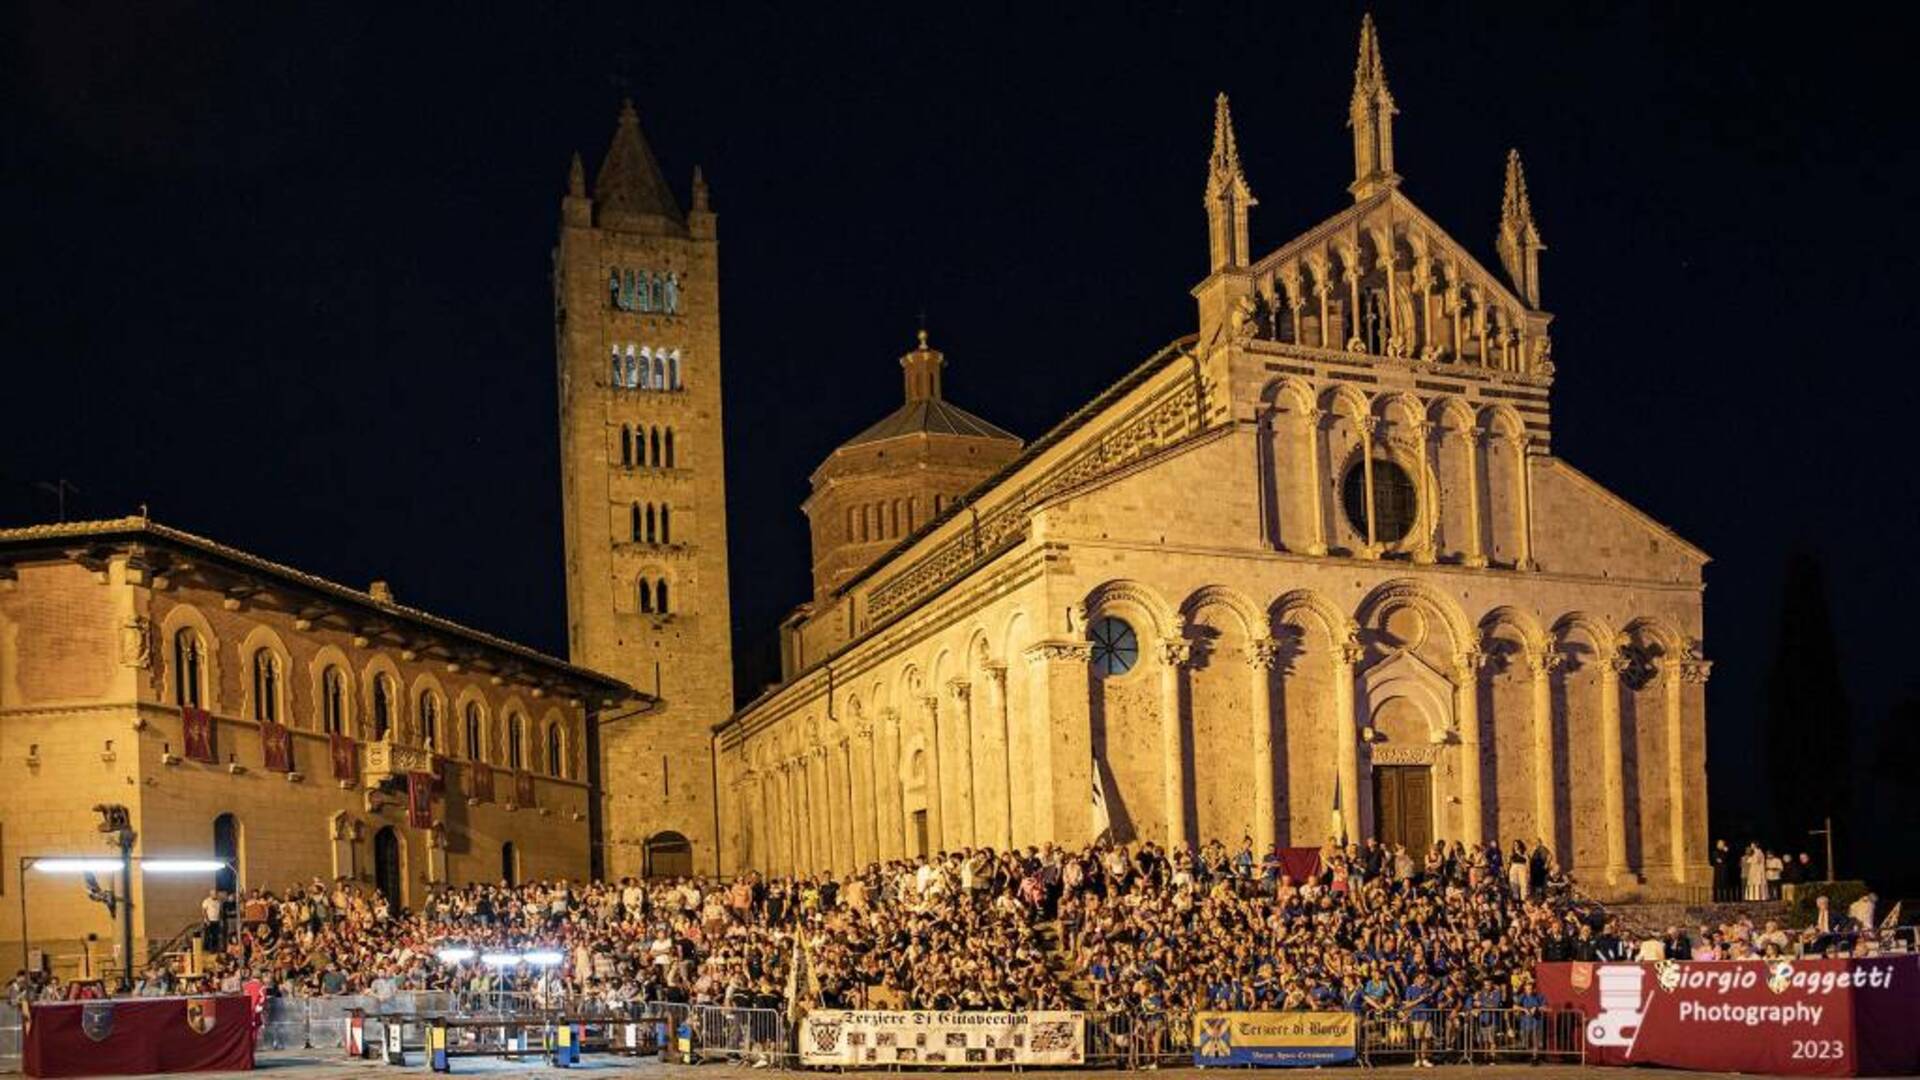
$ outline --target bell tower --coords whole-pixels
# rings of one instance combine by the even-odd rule
[[[723,451],[716,222],[700,170],[693,170],[690,207],[683,213],[640,129],[636,109],[627,101],[590,192],[580,156],[572,161],[553,264],[570,657],[574,663],[618,677],[662,702],[646,715],[604,718],[599,731],[600,805],[594,868],[608,877],[717,871],[711,727],[732,713],[733,703]]]

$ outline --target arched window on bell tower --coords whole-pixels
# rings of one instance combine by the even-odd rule
[[[637,543],[642,540],[642,514],[640,504],[636,502],[631,505],[631,541]]]
[[[669,468],[675,468],[674,430],[669,426],[664,432],[663,440],[664,450],[664,467]]]
[[[629,426],[623,425],[621,429],[621,463],[623,467],[630,468],[633,464],[633,432]]]

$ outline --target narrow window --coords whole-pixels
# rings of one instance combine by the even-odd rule
[[[517,713],[509,715],[508,724],[508,748],[509,766],[513,769],[521,769],[523,761],[523,720]]]
[[[869,520],[865,506],[857,508],[859,527],[859,539],[864,542],[870,539],[869,534]]]
[[[633,310],[637,307],[644,311],[640,296],[637,296],[637,280],[635,271],[631,269],[626,270],[623,308],[627,310]]]
[[[663,278],[656,272],[652,277],[652,292],[655,310],[665,311],[665,292]]]
[[[901,522],[901,505],[900,500],[896,499],[891,502],[890,513],[890,534],[895,537],[900,536]]]
[[[669,612],[668,595],[668,582],[664,579],[660,579],[656,584],[655,606],[658,613],[665,614]]]
[[[856,529],[855,518],[856,512],[853,507],[849,507],[846,513],[846,540],[852,543],[856,538]]]
[[[653,504],[648,504],[645,513],[645,542],[649,544],[656,544],[656,516]]]
[[[618,268],[614,268],[610,270],[609,283],[609,304],[617,308],[621,306],[621,280]]]
[[[669,365],[670,389],[677,391],[682,389],[681,372],[681,353],[680,349],[674,349],[670,357]]]
[[[612,351],[611,364],[611,380],[609,385],[616,389],[621,388],[624,384],[624,367],[618,346],[614,346]]]
[[[419,700],[418,711],[421,745],[430,750],[438,750],[437,700],[430,691],[422,691]]]
[[[638,605],[641,613],[653,613],[651,582],[643,578],[638,582],[637,591]]]
[[[480,761],[482,757],[482,730],[480,712],[477,703],[469,702],[464,710],[465,744],[466,757],[472,761]]]
[[[906,518],[908,531],[911,532],[917,527],[915,522],[917,507],[917,498],[910,496],[907,500]]]
[[[633,455],[633,440],[632,431],[629,426],[623,425],[621,431],[621,461],[623,467],[631,467]]]
[[[195,631],[189,628],[183,628],[174,637],[174,652],[176,701],[180,706],[197,708],[202,706],[202,694],[203,650],[199,637]]]
[[[279,688],[279,673],[277,657],[266,648],[260,648],[254,655],[254,720],[265,723],[277,723],[279,718],[278,700]]]
[[[637,543],[642,541],[642,520],[640,504],[636,502],[631,505],[631,541]]]
[[[674,430],[669,427],[664,431],[664,464],[666,468],[675,468]]]
[[[678,314],[680,310],[680,291],[677,276],[674,272],[669,272],[666,277],[665,310],[670,314]]]
[[[345,694],[345,676],[338,667],[330,665],[322,673],[322,730],[328,734],[341,734],[344,730]]]
[[[564,778],[564,761],[562,751],[562,736],[558,723],[548,726],[546,745],[548,771],[552,776]]]
[[[661,454],[662,448],[659,428],[651,428],[650,433],[650,457],[649,464],[653,467],[659,467],[661,463]]]
[[[628,345],[626,360],[626,386],[630,389],[640,388],[644,377],[644,361],[637,357],[633,345]]]
[[[670,389],[667,381],[666,362],[664,351],[653,358],[653,366],[654,388],[660,390]]]
[[[660,544],[671,544],[670,519],[670,506],[663,504],[660,509]]]
[[[392,712],[392,704],[391,689],[388,678],[383,674],[375,676],[372,689],[373,708],[372,713],[373,729],[372,738],[378,740],[386,738],[391,728]]]

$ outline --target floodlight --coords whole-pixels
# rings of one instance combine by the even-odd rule
[[[89,873],[114,873],[119,871],[122,865],[119,859],[81,858],[52,858],[36,860],[32,863],[33,869],[45,873],[64,873],[68,874]]]
[[[436,956],[442,962],[448,964],[457,964],[472,960],[477,956],[476,950],[466,947],[448,947],[437,951]]]
[[[563,962],[565,956],[560,952],[551,950],[532,951],[523,956],[527,963],[537,966],[554,966]]]
[[[522,958],[519,954],[496,952],[481,954],[480,959],[483,964],[494,967],[504,967],[515,966],[522,962]]]
[[[225,861],[202,859],[143,859],[140,864],[142,869],[147,872],[166,874],[211,873],[226,869],[228,865]]]

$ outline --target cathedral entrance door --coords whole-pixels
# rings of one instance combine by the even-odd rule
[[[1374,766],[1373,773],[1375,835],[1385,846],[1400,842],[1416,859],[1432,845],[1434,839],[1432,817],[1432,783],[1429,765],[1398,765],[1394,766]]]

